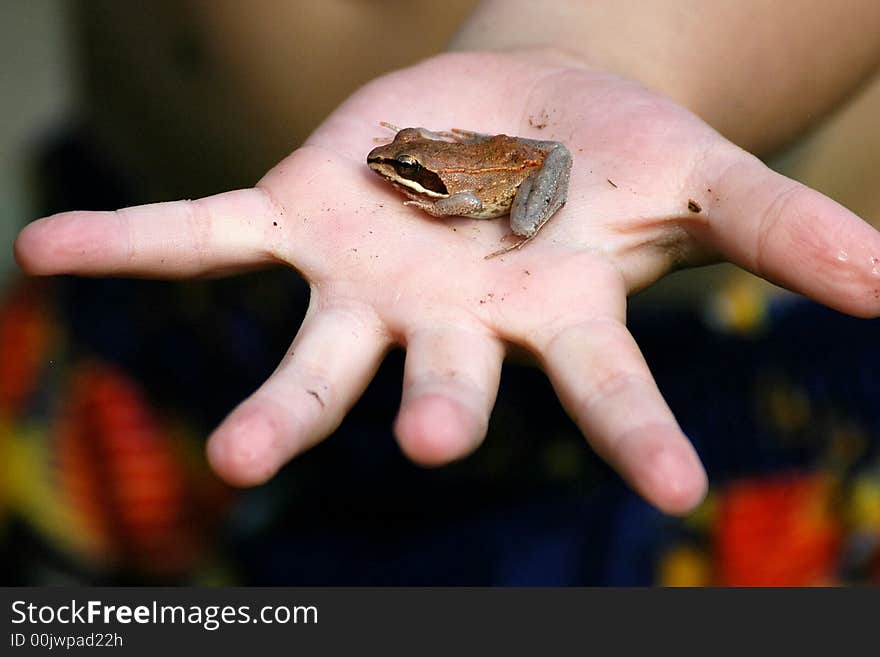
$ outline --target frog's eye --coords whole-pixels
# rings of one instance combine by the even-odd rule
[[[421,169],[421,164],[410,156],[404,155],[396,159],[394,163],[395,169],[400,176],[407,179],[415,179],[418,175]]]

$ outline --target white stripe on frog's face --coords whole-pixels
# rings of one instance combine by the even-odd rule
[[[373,162],[368,162],[368,166],[378,174],[387,180],[393,183],[407,188],[417,194],[432,198],[445,198],[450,195],[447,193],[442,193],[427,189],[417,182],[404,178],[397,172],[393,166],[381,161],[375,161]]]
[[[450,195],[436,192],[425,188],[417,182],[403,178],[399,176],[395,176],[393,180],[399,184],[412,190],[419,194],[434,198],[445,198]]]

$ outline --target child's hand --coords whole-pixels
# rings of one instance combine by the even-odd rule
[[[402,449],[418,463],[441,464],[470,453],[484,437],[507,345],[525,346],[547,372],[563,404],[595,448],[646,498],[667,512],[686,512],[701,500],[707,482],[699,460],[671,414],[625,324],[626,297],[676,268],[724,259],[844,312],[871,317],[880,309],[880,239],[874,229],[831,200],[766,168],[759,160],[730,143],[688,111],[634,83],[552,57],[533,54],[446,55],[378,79],[352,96],[296,151],[250,189],[201,199],[104,212],[69,212],[35,222],[22,231],[15,248],[23,269],[36,274],[128,275],[170,278],[224,274],[280,263],[296,268],[312,285],[311,305],[300,331],[275,373],[215,430],[208,447],[211,463],[226,480],[243,485],[262,483],[291,458],[331,433],[370,381],[385,352],[397,342],[407,349],[402,406],[395,427]],[[368,170],[364,157],[384,133],[379,122],[441,130],[452,128],[562,141],[575,157],[567,203],[525,248],[487,261],[484,256],[504,245],[508,220],[435,219],[402,203],[405,198]]]

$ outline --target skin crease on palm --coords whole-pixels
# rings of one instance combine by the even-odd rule
[[[625,324],[626,298],[676,268],[727,259],[768,279],[845,312],[869,318],[880,310],[880,239],[874,229],[831,200],[766,168],[759,160],[730,143],[688,111],[634,83],[585,67],[552,52],[513,54],[446,54],[375,80],[351,96],[295,152],[269,172],[254,188],[202,199],[105,212],[69,212],[32,223],[18,236],[15,253],[24,270],[36,274],[131,275],[162,278],[224,275],[278,263],[296,268],[310,283],[313,298],[300,331],[271,378],[227,417],[210,438],[207,456],[218,473],[233,484],[251,485],[266,481],[287,461],[330,434],[370,381],[387,350],[397,343],[407,348],[403,400],[394,428],[403,452],[419,463],[438,466],[476,450],[485,435],[506,351],[521,347],[546,371],[562,403],[592,445],[643,496],[663,511],[682,514],[697,505],[706,491],[706,476],[697,456],[669,410]],[[435,219],[402,203],[405,198],[368,170],[364,159],[378,137],[391,137],[379,122],[441,130],[457,128],[564,142],[575,157],[567,203],[525,248],[487,261],[482,257],[503,245],[510,231],[506,220]],[[698,214],[687,209],[691,198],[702,207]]]

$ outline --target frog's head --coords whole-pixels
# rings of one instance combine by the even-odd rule
[[[437,172],[433,170],[429,163],[433,160],[433,152],[437,145],[437,141],[425,137],[419,128],[406,128],[399,131],[391,143],[374,148],[367,157],[367,165],[379,175],[392,182],[403,186],[416,194],[434,198],[442,198],[449,195],[446,186]]]

